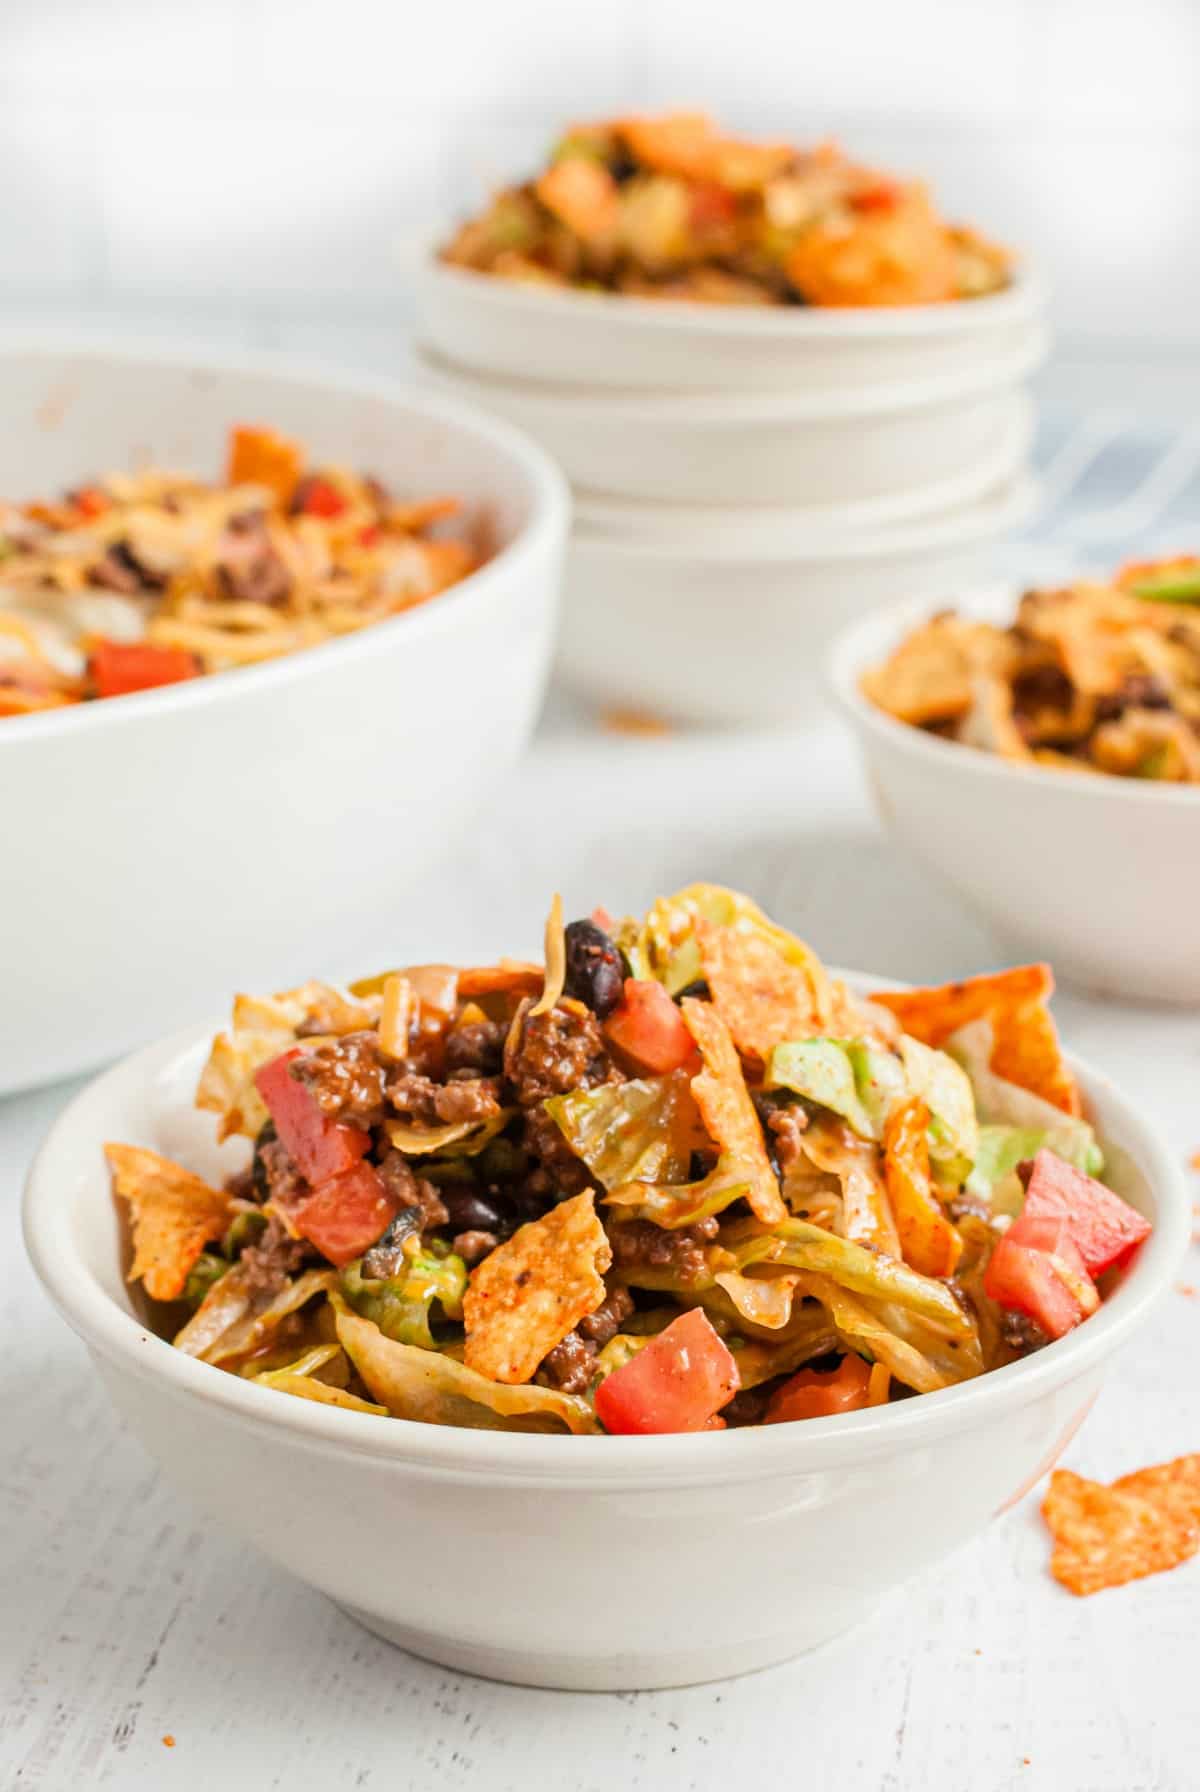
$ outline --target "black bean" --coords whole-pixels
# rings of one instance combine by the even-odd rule
[[[268,1120],[261,1129],[256,1139],[251,1169],[253,1192],[252,1198],[264,1203],[270,1196],[270,1186],[266,1171],[266,1166],[262,1156],[263,1147],[277,1140],[277,1132],[273,1121]]]
[[[705,1000],[711,1000],[711,993],[710,988],[706,980],[700,978],[694,980],[677,992],[674,999],[679,1002],[686,998],[695,998]]]
[[[570,922],[565,931],[566,967],[565,993],[582,1002],[602,1020],[616,1008],[622,997],[624,980],[630,975],[629,966],[619,946],[589,918]]]
[[[448,1214],[447,1229],[451,1234],[476,1231],[495,1232],[502,1226],[502,1216],[499,1207],[468,1184],[442,1187],[440,1193]]]

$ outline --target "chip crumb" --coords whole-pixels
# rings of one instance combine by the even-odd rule
[[[1189,1455],[1123,1476],[1109,1486],[1061,1469],[1053,1472],[1041,1510],[1055,1540],[1050,1571],[1068,1590],[1080,1597],[1175,1567],[1200,1551],[1200,1455]]]
[[[1197,1289],[1195,1285],[1187,1282],[1180,1282],[1176,1286],[1178,1292],[1182,1295],[1188,1298],[1195,1298],[1197,1293]]]
[[[1192,1154],[1189,1160],[1189,1165],[1191,1169],[1200,1173],[1200,1149],[1196,1149]]]
[[[173,1749],[176,1745],[176,1739],[173,1734],[167,1733],[162,1738],[162,1742],[165,1747]]]
[[[630,707],[615,706],[602,709],[599,719],[602,727],[610,731],[643,738],[659,738],[668,736],[674,732],[671,724],[664,719],[649,712]]]

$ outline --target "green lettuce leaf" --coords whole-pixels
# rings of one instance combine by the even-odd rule
[[[510,1430],[597,1432],[600,1428],[588,1400],[535,1385],[510,1385],[493,1382],[441,1351],[416,1348],[386,1337],[376,1324],[352,1311],[337,1290],[330,1294],[339,1340],[373,1399],[385,1407],[393,1417],[434,1424]]]
[[[580,1090],[551,1098],[544,1104],[570,1146],[605,1189],[612,1190],[630,1183],[680,1183],[687,1175],[692,1150],[707,1143],[690,1090],[690,1077],[681,1070],[668,1075]]]
[[[1072,1117],[1035,1094],[997,1076],[990,1067],[993,1038],[989,1020],[970,1022],[947,1040],[946,1049],[964,1069],[974,1089],[976,1108],[984,1127],[1004,1127],[1040,1135],[1040,1143],[1049,1145],[1067,1162],[1095,1177],[1104,1168],[1104,1157],[1091,1126],[1085,1121]],[[991,1149],[994,1156],[999,1146],[993,1142]]]
[[[865,1072],[867,1058],[882,1059],[884,1055],[840,1041],[819,1037],[803,1041],[784,1043],[773,1048],[767,1065],[764,1086],[769,1089],[786,1088],[818,1106],[828,1109],[843,1119],[864,1139],[877,1140],[880,1135],[880,1124],[861,1097],[856,1071],[861,1064]]]
[[[753,1222],[738,1222],[721,1241],[731,1250],[739,1270],[756,1261],[780,1263],[828,1277],[849,1290],[879,1300],[890,1301],[941,1327],[948,1338],[964,1339],[974,1336],[974,1325],[944,1282],[921,1275],[897,1258],[871,1250],[803,1220],[791,1217],[767,1232]]]
[[[452,1252],[443,1257],[417,1252],[398,1276],[386,1279],[363,1278],[360,1258],[341,1271],[341,1290],[356,1312],[375,1323],[387,1338],[428,1351],[438,1348],[429,1325],[434,1303],[438,1303],[446,1319],[462,1319],[462,1302],[467,1282],[467,1270],[463,1259]]]

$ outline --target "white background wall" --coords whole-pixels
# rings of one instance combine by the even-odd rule
[[[386,356],[401,321],[414,246],[489,182],[528,164],[563,119],[612,109],[703,102],[740,124],[810,138],[833,132],[856,151],[931,176],[946,203],[1050,266],[1067,347],[1170,356],[1200,344],[1200,4],[1189,0],[624,0],[94,0],[0,0],[0,313],[143,332],[182,331],[253,346],[343,350],[365,360]]]

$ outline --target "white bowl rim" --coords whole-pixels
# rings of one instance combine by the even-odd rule
[[[765,536],[757,543],[747,539],[748,531],[723,539],[681,532],[679,542],[665,538],[625,539],[602,530],[589,530],[585,520],[575,523],[570,549],[627,560],[676,562],[688,560],[748,565],[783,562],[818,565],[846,561],[875,561],[895,555],[909,555],[968,545],[977,540],[1006,535],[1026,521],[1038,502],[1040,487],[1033,475],[1022,472],[987,494],[957,509],[857,532],[797,528],[791,538]]]
[[[1131,1333],[1168,1286],[1191,1239],[1191,1201],[1180,1168],[1135,1106],[1104,1076],[1068,1054],[1086,1098],[1098,1093],[1119,1118],[1125,1146],[1155,1193],[1156,1224],[1126,1278],[1099,1311],[1074,1331],[1030,1357],[959,1385],[880,1408],[788,1426],[752,1427],[724,1433],[634,1437],[515,1434],[438,1426],[330,1408],[262,1388],[180,1353],[114,1302],[87,1267],[69,1222],[81,1148],[101,1149],[101,1137],[75,1137],[89,1110],[124,1084],[148,1085],[154,1074],[207,1042],[214,1029],[190,1027],[135,1053],[93,1080],[59,1116],[29,1169],[23,1201],[23,1238],[35,1271],[60,1313],[91,1349],[129,1374],[152,1381],[180,1398],[213,1403],[236,1422],[292,1435],[303,1448],[400,1464],[416,1473],[454,1479],[478,1475],[490,1481],[622,1488],[730,1483],[766,1476],[796,1476],[921,1445],[954,1431],[974,1429],[1086,1371]],[[889,980],[840,971],[861,988],[902,987]]]
[[[940,303],[889,307],[723,306],[687,300],[646,299],[633,295],[507,281],[484,272],[443,261],[435,244],[423,258],[419,271],[422,279],[448,281],[499,307],[545,321],[557,314],[565,319],[583,301],[610,325],[622,318],[642,328],[714,336],[799,340],[843,337],[861,339],[955,334],[983,326],[1000,328],[1038,314],[1048,303],[1049,285],[1038,269],[1023,260],[1009,286],[997,293]]]
[[[703,390],[669,391],[620,387],[559,387],[483,371],[454,360],[419,339],[412,346],[417,365],[433,379],[480,402],[515,403],[558,422],[693,425],[720,429],[770,422],[834,422],[887,415],[905,415],[950,407],[974,397],[983,397],[1019,386],[1047,356],[1050,337],[1047,328],[1037,325],[1025,343],[961,369],[906,381],[853,382],[842,388],[783,387],[775,390]]]
[[[932,606],[927,598],[880,606],[850,624],[836,636],[826,659],[826,683],[855,728],[876,738],[888,751],[925,759],[932,773],[1037,784],[1042,790],[1059,789],[1067,800],[1102,801],[1132,805],[1150,803],[1193,809],[1200,801],[1200,787],[1100,774],[1074,776],[1053,767],[1013,762],[981,749],[942,739],[884,713],[867,699],[858,685],[861,675],[908,632],[939,609],[951,608],[986,621],[1011,618],[1022,588],[996,583],[969,591],[949,605]]]
[[[196,370],[234,378],[278,378],[339,395],[359,396],[393,403],[492,446],[518,465],[530,486],[531,517],[515,538],[459,583],[413,609],[354,632],[266,661],[105,702],[86,703],[4,719],[0,728],[0,754],[11,741],[13,750],[26,741],[131,724],[138,718],[253,698],[258,690],[315,675],[335,657],[349,663],[372,654],[397,629],[412,642],[470,620],[470,614],[490,603],[496,583],[515,579],[570,522],[570,496],[566,479],[551,456],[519,429],[465,401],[319,359],[273,355],[225,355],[209,347],[192,350],[174,345],[140,349],[95,335],[41,334],[0,330],[0,355],[62,355],[153,368]]]

